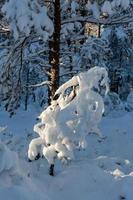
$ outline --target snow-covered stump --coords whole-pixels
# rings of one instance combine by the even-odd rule
[[[5,144],[3,144],[0,140],[0,174],[4,173],[5,171],[8,172],[12,173],[16,173],[17,167],[17,159],[18,161],[17,155],[16,153],[9,150]]]
[[[9,149],[6,144],[4,144],[0,139],[0,176],[4,177],[2,178],[6,177],[6,180],[15,182],[17,184],[19,180],[18,178],[17,180],[18,176],[20,178],[20,175],[18,161],[18,155],[14,152]],[[7,127],[0,127],[0,133],[1,133],[6,130]]]
[[[106,69],[98,67],[94,67],[86,72],[83,72],[75,76],[64,84],[56,91],[54,99],[51,103],[52,104],[45,109],[38,118],[41,119],[41,123],[36,124],[34,127],[34,131],[38,133],[39,137],[32,140],[29,145],[28,156],[30,160],[35,160],[38,154],[43,155],[47,160],[50,166],[49,173],[52,177],[54,174],[54,167],[55,159],[58,159],[64,162],[66,162],[74,159],[74,149],[77,147],[76,144],[81,148],[85,149],[87,145],[86,137],[89,132],[95,132],[101,137],[103,137],[98,127],[102,117],[104,110],[104,105],[103,96],[107,94],[108,90],[108,77]],[[68,95],[66,91],[73,87],[74,88]],[[37,146],[41,146],[40,150]]]

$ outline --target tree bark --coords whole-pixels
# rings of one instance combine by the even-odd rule
[[[101,25],[99,23],[98,28],[98,32],[97,37],[100,38],[101,36]]]
[[[49,46],[50,50],[49,55],[49,62],[51,66],[49,79],[51,83],[51,89],[50,87],[48,94],[49,98],[48,102],[49,100],[49,104],[52,99],[59,85],[59,71],[60,53],[60,37],[61,23],[61,19],[60,0],[55,0],[54,5],[54,32],[51,41],[49,41]]]

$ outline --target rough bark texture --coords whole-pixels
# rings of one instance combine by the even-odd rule
[[[61,23],[60,6],[60,0],[55,0],[54,7],[54,31],[53,36],[50,42],[49,43],[50,50],[49,55],[49,62],[51,66],[50,72],[50,76],[49,79],[51,82],[51,89],[49,91],[49,102],[53,97],[59,85],[59,67],[60,51],[60,37]]]

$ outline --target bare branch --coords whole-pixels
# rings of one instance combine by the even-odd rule
[[[43,82],[38,84],[27,86],[24,87],[33,88],[40,87],[46,85],[49,87],[51,86],[51,82],[49,81],[45,81]]]

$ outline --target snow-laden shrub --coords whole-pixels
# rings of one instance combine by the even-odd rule
[[[108,42],[102,38],[88,37],[88,38],[84,44],[83,45],[80,51],[80,56],[79,54],[80,62],[79,59],[77,64],[79,64],[83,69],[83,66],[90,68],[92,66],[100,65],[101,67],[105,67],[107,62],[108,62],[109,57],[111,56],[111,52],[109,47],[108,46]]]
[[[36,124],[34,127],[34,131],[38,133],[40,137],[33,139],[29,145],[28,156],[30,160],[34,160],[39,153],[38,148],[39,145],[42,145],[42,150],[41,154],[43,154],[49,163],[53,166],[55,158],[57,158],[63,161],[66,161],[74,159],[74,150],[77,146],[82,148],[86,148],[86,137],[89,132],[94,132],[101,136],[101,133],[98,127],[99,122],[101,121],[102,115],[104,111],[104,102],[100,92],[104,90],[105,94],[108,92],[108,77],[106,69],[98,67],[94,67],[86,72],[83,72],[76,76],[75,76],[64,84],[56,91],[54,99],[51,103],[51,105],[47,107],[47,109],[43,111],[39,117],[41,119],[41,123]],[[66,90],[73,87],[73,90],[68,94],[66,94]]]
[[[117,111],[115,112],[119,111],[123,111],[124,109],[124,105],[120,98],[119,99],[119,95],[117,93],[113,92],[109,92],[104,99],[105,110],[104,115],[110,114],[112,111]]]

